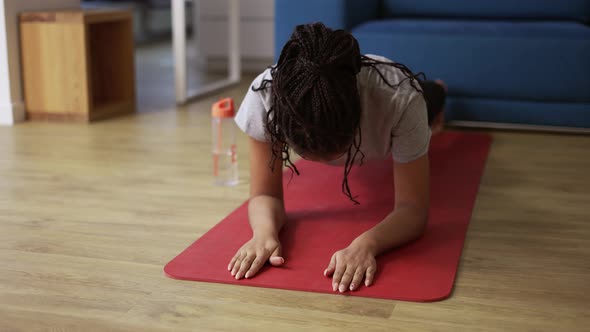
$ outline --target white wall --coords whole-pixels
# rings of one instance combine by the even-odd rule
[[[25,120],[24,106],[20,70],[19,36],[18,31],[18,14],[23,11],[74,8],[80,8],[80,0],[0,0],[0,125],[10,125]]]
[[[263,70],[272,63],[274,55],[274,0],[240,0],[240,49],[242,61],[242,70],[256,72]],[[199,16],[200,20],[197,29],[199,31],[200,45],[205,56],[210,59],[226,59],[228,54],[228,0],[200,0]],[[210,65],[215,66],[210,60]]]
[[[11,100],[10,82],[9,77],[9,69],[6,38],[5,23],[5,19],[4,0],[0,0],[0,124],[12,124],[14,121],[13,108]]]

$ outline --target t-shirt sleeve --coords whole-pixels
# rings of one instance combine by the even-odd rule
[[[401,116],[399,121],[392,131],[392,149],[393,159],[398,162],[405,163],[413,161],[425,155],[428,151],[431,135],[431,131],[428,122],[426,103],[425,100],[421,94],[416,94],[412,99]]]
[[[267,105],[265,105],[262,91],[253,91],[251,86],[258,87],[262,81],[263,75],[262,74],[256,78],[249,87],[245,96],[235,117],[235,122],[240,129],[249,136],[258,141],[267,142],[268,140],[266,133],[265,125],[267,120]]]

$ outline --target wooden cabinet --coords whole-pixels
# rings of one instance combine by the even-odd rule
[[[53,12],[28,12],[20,15],[20,30],[22,73],[27,117],[31,120],[84,121],[91,121],[122,114],[134,112],[136,107],[133,31],[132,12],[117,10],[76,10]]]

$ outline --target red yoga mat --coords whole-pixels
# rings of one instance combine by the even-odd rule
[[[235,280],[226,269],[235,252],[252,236],[247,217],[247,203],[241,206],[165,266],[165,272],[170,278],[315,292],[341,294],[332,291],[331,279],[322,275],[333,253],[344,248],[357,236],[382,220],[392,209],[394,195],[392,173],[392,161],[369,162],[360,167],[355,167],[349,177],[350,188],[361,204],[356,206],[341,193],[342,168],[302,160],[296,164],[301,174],[290,179],[290,171],[285,172],[285,198],[288,220],[281,234],[285,264],[281,267],[266,266],[254,278]],[[357,291],[344,293],[354,296],[413,301],[434,301],[447,298],[451,293],[467,229],[491,142],[490,135],[455,132],[446,132],[433,137],[430,150],[431,170],[431,202],[430,219],[425,234],[419,239],[405,246],[379,256],[374,284],[369,287],[361,286]]]

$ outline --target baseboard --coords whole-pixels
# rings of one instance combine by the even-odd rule
[[[488,129],[513,130],[519,130],[541,132],[559,133],[576,134],[590,134],[590,128],[560,127],[562,126],[547,126],[541,125],[521,124],[498,123],[490,122],[467,121],[449,121],[447,124],[451,126]]]
[[[27,118],[29,121],[52,122],[89,122],[88,115],[83,113],[61,113],[39,112],[31,111],[27,113]]]
[[[0,125],[6,125],[10,126],[20,122],[24,122],[26,119],[24,103],[22,102],[16,102],[14,103],[0,104]]]

